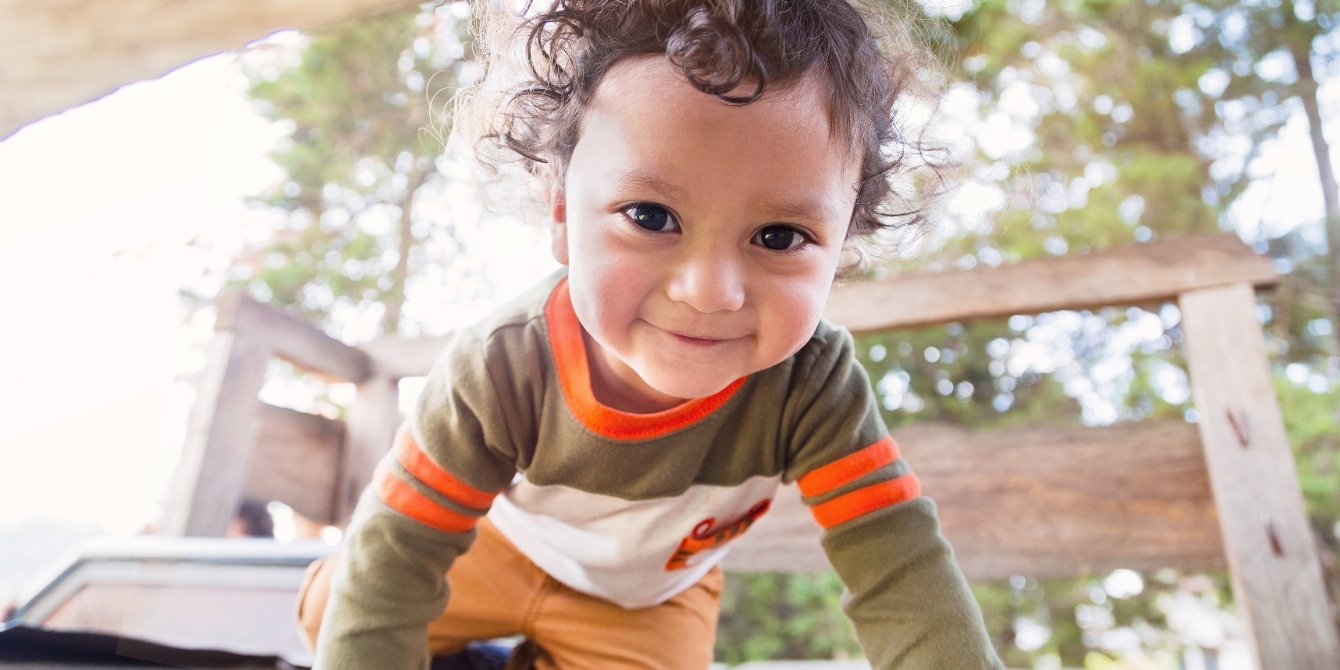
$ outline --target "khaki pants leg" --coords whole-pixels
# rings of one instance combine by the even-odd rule
[[[461,650],[471,641],[489,640],[520,634],[523,609],[540,585],[541,579],[533,574],[534,565],[511,546],[485,517],[478,526],[479,534],[469,550],[454,562],[447,575],[450,591],[448,608],[428,626],[429,649],[435,655],[447,655]],[[299,595],[298,618],[305,642],[314,650],[322,618],[330,593],[331,581],[341,556],[337,553],[310,565]]]
[[[476,542],[453,565],[446,576],[452,591],[446,611],[428,626],[429,648],[437,656],[461,650],[468,642],[525,634],[547,652],[536,664],[542,670],[621,669],[703,670],[710,665],[723,577],[718,567],[689,589],[659,606],[629,611],[607,601],[572,590],[547,575],[522,554],[485,519],[481,521]],[[306,642],[314,648],[330,589],[330,580],[340,559],[337,554],[311,564],[299,596],[298,617]]]
[[[542,670],[706,670],[712,662],[723,576],[718,566],[690,588],[661,605],[642,609],[626,610],[607,601],[577,592],[551,579],[525,632],[547,653],[535,665]]]
[[[329,595],[331,578],[340,557],[337,553],[324,558],[318,559],[308,566],[298,595],[297,616],[302,639],[308,650],[314,653],[316,644],[316,639]]]

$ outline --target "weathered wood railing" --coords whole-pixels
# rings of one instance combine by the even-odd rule
[[[218,300],[216,330],[197,388],[197,397],[159,532],[170,535],[222,536],[243,496],[282,501],[310,520],[335,525],[347,520],[399,422],[398,379],[425,374],[435,353],[446,343],[446,338],[429,338],[395,345],[356,347],[342,343],[292,315],[257,302],[238,292],[228,292]],[[279,358],[331,381],[356,384],[355,398],[341,421],[263,403],[257,398],[270,359]],[[406,356],[423,367],[404,368]]]
[[[1141,422],[1100,428],[1036,427],[979,434],[946,426],[918,426],[895,433],[928,494],[939,503],[943,527],[970,579],[1081,574],[1125,567],[1229,568],[1239,611],[1249,627],[1261,670],[1340,667],[1340,649],[1280,410],[1273,391],[1253,291],[1278,282],[1272,264],[1229,234],[1187,238],[995,267],[890,278],[835,288],[827,316],[857,333],[1060,310],[1176,302],[1182,311],[1183,342],[1199,423]],[[425,374],[446,338],[410,341],[384,340],[352,348],[291,317],[232,293],[220,303],[220,322],[163,528],[179,535],[219,535],[242,494],[280,500],[314,520],[341,524],[388,444],[397,418],[396,379]],[[816,539],[820,531],[789,487],[766,516],[733,549],[726,566],[734,570],[822,570],[828,567]],[[264,405],[256,397],[270,356],[358,386],[357,398],[343,423]]]

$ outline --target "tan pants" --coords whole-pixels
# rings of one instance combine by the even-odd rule
[[[521,634],[537,643],[545,652],[536,663],[538,670],[627,669],[703,670],[711,664],[723,575],[716,567],[694,586],[661,605],[630,611],[604,600],[571,589],[545,574],[484,519],[478,526],[479,536],[468,552],[457,559],[447,575],[451,595],[445,612],[428,627],[429,649],[436,655],[447,655],[462,650],[469,641],[487,640]],[[330,580],[339,559],[338,554],[311,564],[299,597],[299,621],[308,642],[314,645],[330,589]]]

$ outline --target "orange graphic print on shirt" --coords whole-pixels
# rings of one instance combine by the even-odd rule
[[[741,535],[770,509],[771,499],[766,499],[756,504],[741,518],[720,528],[715,528],[716,518],[709,518],[697,524],[691,535],[682,539],[680,545],[664,567],[668,571],[683,569],[689,567],[689,561],[698,554],[723,546]]]

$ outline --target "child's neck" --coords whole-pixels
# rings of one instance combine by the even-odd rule
[[[650,387],[630,367],[614,358],[582,328],[582,338],[586,353],[592,395],[601,404],[618,411],[635,414],[651,414],[671,409],[684,403],[685,399],[668,396]]]

